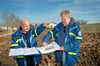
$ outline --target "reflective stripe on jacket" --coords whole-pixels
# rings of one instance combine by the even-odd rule
[[[79,54],[79,52],[80,48],[79,50],[80,43],[81,43],[83,38],[82,37],[81,29],[79,25],[77,24],[73,18],[72,17],[71,22],[72,22],[69,26],[68,30],[67,30],[65,38],[64,43],[63,45],[65,50],[64,50],[63,54],[62,58],[63,56],[63,65],[65,66],[69,65],[73,65],[77,63],[78,58]],[[47,33],[47,35],[43,38],[42,42],[46,42],[47,44],[48,40],[49,40],[53,38],[55,38],[55,42],[59,43],[58,42],[58,40],[60,33],[60,31],[62,26],[62,22],[58,24],[58,25],[54,27],[54,29]],[[57,51],[55,53],[56,62],[59,63],[60,62]]]

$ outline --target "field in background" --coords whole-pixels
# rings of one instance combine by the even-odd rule
[[[100,33],[100,23],[96,23],[92,24],[80,25],[83,33]]]

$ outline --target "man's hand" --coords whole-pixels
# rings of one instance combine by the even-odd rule
[[[59,51],[64,51],[64,47],[62,47],[64,46],[60,47]]]
[[[49,45],[45,42],[42,42],[43,47],[44,46],[46,46]]]
[[[28,49],[28,47],[24,47],[24,49]]]
[[[48,27],[49,27],[51,23],[47,23],[43,24],[43,26]]]

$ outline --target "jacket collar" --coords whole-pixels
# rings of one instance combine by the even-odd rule
[[[75,19],[72,17],[70,22],[69,25],[71,25],[75,23]]]

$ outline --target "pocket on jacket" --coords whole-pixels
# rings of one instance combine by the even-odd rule
[[[78,57],[77,53],[72,52],[68,52],[68,64],[72,64],[76,62],[77,62]]]

